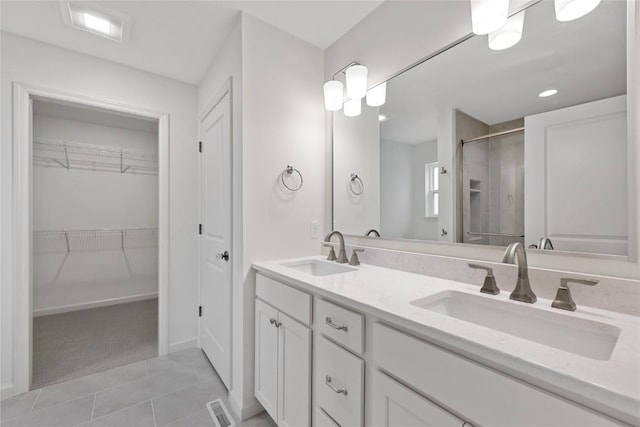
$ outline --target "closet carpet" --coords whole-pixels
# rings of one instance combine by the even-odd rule
[[[140,301],[33,318],[33,368],[32,389],[35,389],[158,356],[157,332],[158,299]]]

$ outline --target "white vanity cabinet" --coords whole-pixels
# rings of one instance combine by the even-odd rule
[[[380,385],[374,389],[376,404],[386,404],[388,414],[396,410],[396,416],[406,420],[419,419],[421,415],[432,417],[437,412],[451,423],[439,422],[434,425],[463,425],[463,419],[470,424],[513,427],[520,426],[619,426],[624,425],[605,416],[477,363],[427,342],[382,324],[373,323],[372,356],[376,366],[420,392],[421,396],[402,385],[378,379]],[[384,415],[379,409],[373,408],[373,417],[384,425]],[[401,393],[410,398],[402,400],[403,406],[398,405]],[[460,414],[461,420],[456,420],[452,413]],[[425,396],[422,402],[417,398]],[[419,425],[433,425],[427,422]]]
[[[311,329],[309,328],[311,315],[311,295],[305,293],[258,274],[256,283],[255,320],[255,396],[279,427],[290,427],[307,426],[311,424]]]

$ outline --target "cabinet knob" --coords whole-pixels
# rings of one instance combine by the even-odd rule
[[[269,320],[270,324],[275,326],[276,328],[280,327],[281,323],[274,318],[270,318]]]

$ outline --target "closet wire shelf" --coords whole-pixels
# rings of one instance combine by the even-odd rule
[[[158,155],[112,146],[108,146],[69,141],[44,138],[34,138],[33,145],[33,160],[35,165],[44,166],[56,166],[72,169],[112,171],[116,170],[122,174],[126,172],[138,174],[158,175]]]
[[[120,250],[139,248],[152,248],[158,246],[158,228],[104,228],[102,229],[47,230],[37,230],[33,232],[34,248],[34,253],[45,253],[93,251]]]

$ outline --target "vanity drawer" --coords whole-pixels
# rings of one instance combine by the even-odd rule
[[[322,409],[317,407],[316,412],[316,420],[314,426],[317,427],[340,427],[340,425],[334,422],[328,414]]]
[[[325,300],[316,299],[316,320],[317,328],[321,333],[357,353],[362,354],[364,350],[364,316],[341,307]]]
[[[477,425],[516,426],[616,426],[622,425],[607,417],[579,405],[520,381],[414,337],[376,322],[373,327],[372,350],[374,363],[402,381],[418,390],[449,411],[463,415],[471,423]]]
[[[364,362],[359,358],[323,337],[318,335],[317,342],[316,364],[315,373],[316,404],[330,415],[333,420],[343,426],[363,426],[363,418]]]
[[[304,292],[267,277],[261,274],[256,274],[256,294],[259,298],[306,325],[310,325],[312,318],[312,296]]]

